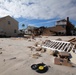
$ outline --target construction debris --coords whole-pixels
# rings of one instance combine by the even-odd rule
[[[37,41],[35,44],[36,48],[37,47],[39,43]]]
[[[74,52],[70,51],[71,55],[71,59],[70,59],[72,63],[76,64],[76,54]]]
[[[70,60],[71,58],[71,54],[67,52],[74,51],[72,52],[76,52],[75,46],[76,45],[69,41],[71,41],[73,40],[74,43],[75,39],[75,38],[71,40],[68,41],[70,42],[61,41],[63,40],[59,38],[60,39],[54,40],[46,40],[40,44],[39,45],[40,41],[39,43],[37,42],[35,43],[35,47],[36,51],[41,51],[41,53],[47,52],[46,51],[50,53],[50,55],[51,55],[55,56],[54,63],[54,64],[61,65],[69,66],[73,66]],[[38,57],[42,56],[38,53],[35,54],[33,54],[33,58],[39,59],[38,58]]]
[[[70,54],[67,52],[59,52],[58,57],[57,56],[54,60],[54,64],[61,65],[63,65],[72,67],[73,66],[70,60]]]
[[[4,59],[3,61],[5,62],[7,60]]]
[[[29,46],[27,47],[31,49],[32,52],[35,48],[36,47]]]
[[[42,47],[38,47],[37,46],[36,51],[41,51],[42,49]]]
[[[2,49],[1,47],[0,49]]]
[[[62,41],[62,40],[63,39],[59,38],[55,40]]]
[[[73,46],[74,44],[74,47],[73,52],[76,53],[76,38],[73,38],[67,41],[70,42]]]
[[[16,59],[16,57],[12,57],[14,58],[10,58],[10,60]]]
[[[73,66],[71,62],[66,59],[58,58],[56,57],[54,60],[54,64],[58,65],[62,65],[72,67]]]
[[[1,55],[3,53],[1,52],[0,52]]]
[[[59,57],[58,56],[59,52],[56,50],[54,51],[53,52],[53,56]]]
[[[70,56],[71,55],[67,52],[59,52],[60,59],[61,58],[69,58]]]
[[[53,55],[54,53],[55,52],[51,50],[49,51],[50,55]]]
[[[43,48],[41,51],[41,53],[45,53],[46,51],[47,50]]]
[[[42,54],[37,53],[35,54],[33,54],[33,58],[37,59],[42,56],[40,55]]]
[[[76,42],[76,38],[71,38],[73,39],[68,40],[68,42]]]
[[[29,35],[24,35],[24,38],[28,38],[27,39],[32,37]]]

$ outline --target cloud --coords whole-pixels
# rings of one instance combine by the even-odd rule
[[[61,18],[66,18],[68,16],[72,19],[76,19],[76,9],[75,11],[76,7],[76,0],[64,0],[66,1],[62,0],[0,0],[0,17],[2,17],[8,15],[12,16],[16,18],[23,17],[23,18],[36,19],[51,19],[56,17]]]

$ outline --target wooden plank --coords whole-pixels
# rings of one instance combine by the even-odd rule
[[[72,47],[72,52],[74,50],[75,46],[74,44]]]
[[[70,44],[67,50],[68,53],[71,48],[71,44]]]
[[[54,41],[53,44],[49,47],[52,47],[55,43]]]
[[[59,49],[60,49],[63,43],[62,42],[58,48]]]
[[[62,50],[63,50],[66,44],[67,43],[63,43],[63,45],[61,49]]]
[[[52,48],[55,46],[56,42],[52,45],[51,49]]]
[[[58,48],[61,43],[59,43],[56,47],[57,50]]]
[[[60,43],[58,41],[54,48],[56,49],[58,44]]]
[[[58,43],[56,42],[54,46],[51,48],[55,48]]]
[[[67,51],[66,48],[67,48],[69,44],[67,44],[63,50],[63,51]]]

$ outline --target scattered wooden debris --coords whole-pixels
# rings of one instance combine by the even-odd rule
[[[9,45],[7,46],[11,46],[13,45]]]
[[[25,36],[23,37],[28,39],[32,37],[29,35],[23,35]]]
[[[39,35],[41,36],[37,36],[40,38],[42,38],[42,35]]]
[[[76,54],[72,51],[70,51],[71,57],[70,59],[72,63],[76,64]]]
[[[58,57],[57,56],[54,60],[54,64],[60,65],[64,65],[67,66],[72,67],[73,65],[70,60],[70,54],[67,52],[59,52]]]
[[[3,49],[1,48],[0,48],[1,51]]]
[[[70,57],[70,54],[67,52],[59,52],[59,57],[62,58],[66,58],[66,59]]]
[[[68,42],[76,42],[76,38],[71,38],[73,39],[68,40]]]
[[[62,65],[72,67],[73,66],[71,62],[66,59],[58,58],[56,57],[54,60],[54,64],[58,65]]]
[[[38,47],[37,46],[36,51],[41,51],[42,49],[42,47]]]
[[[4,59],[3,61],[5,62],[7,60]]]
[[[42,56],[40,55],[42,54],[37,53],[35,54],[33,54],[33,58],[37,59]]]
[[[53,56],[59,57],[58,56],[59,52],[56,50],[54,51],[53,52]]]
[[[0,52],[1,55],[3,53],[1,52]]]
[[[36,47],[29,46],[27,47],[31,49],[32,52],[35,48]]]
[[[76,38],[72,38],[72,39],[68,40],[68,42],[70,42],[73,45],[73,48],[72,48],[73,50],[72,50],[74,53],[76,53]],[[74,48],[74,49],[73,48]]]
[[[16,57],[12,57],[14,58],[10,58],[10,60],[16,59]]]
[[[28,46],[26,47],[31,48],[33,46]]]
[[[37,41],[35,44],[36,48],[37,47],[39,43]]]
[[[51,50],[49,51],[50,55],[53,55],[54,53],[55,52]]]
[[[59,38],[55,40],[62,41],[62,40],[63,39]]]
[[[41,51],[41,53],[45,53],[46,51],[46,49],[44,47]]]
[[[33,40],[30,39],[27,41],[31,42]]]

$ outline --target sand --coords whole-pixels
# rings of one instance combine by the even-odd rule
[[[54,40],[60,38],[63,40],[67,41],[68,40],[74,37],[76,38],[75,36],[70,36],[72,37],[68,36],[69,37],[63,36],[51,36],[49,37],[35,38],[35,40],[22,38],[0,38],[0,52],[2,52],[0,55],[0,75],[42,75],[40,74],[31,69],[31,65],[34,64],[38,63],[43,62],[48,65],[51,66],[48,71],[49,72],[44,73],[43,75],[76,75],[76,67],[69,67],[65,66],[55,65],[53,61],[54,59],[53,55],[52,57],[48,52],[43,53],[39,52],[38,53],[42,54],[40,55],[42,56],[37,59],[33,58],[32,59],[32,55],[35,53],[37,53],[37,51],[33,50],[32,52],[30,48],[27,47],[30,46],[34,46],[35,43],[39,41],[40,42],[46,40]]]

